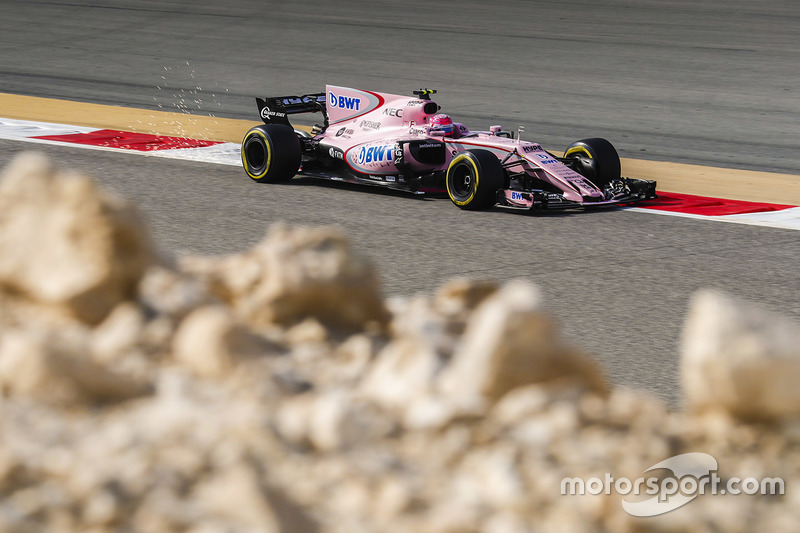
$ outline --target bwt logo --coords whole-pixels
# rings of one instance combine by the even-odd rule
[[[512,192],[511,199],[521,201],[527,199],[525,198],[524,198],[522,193],[518,192]]]
[[[358,156],[357,162],[360,164],[370,163],[387,161],[391,159],[393,151],[391,146],[375,146],[371,147],[361,147]]]
[[[361,99],[357,97],[338,96],[331,92],[329,94],[329,104],[332,108],[336,108],[359,111],[360,107]]]

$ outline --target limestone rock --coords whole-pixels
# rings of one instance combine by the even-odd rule
[[[604,379],[597,365],[561,340],[555,324],[540,308],[540,297],[537,288],[523,281],[514,281],[508,283],[479,306],[470,318],[460,346],[453,355],[453,361],[442,373],[440,381],[441,391],[466,408],[478,408],[487,402],[492,403],[514,388],[530,384],[557,380],[576,382],[589,389],[600,392],[605,389]]]
[[[137,379],[111,370],[92,360],[89,354],[88,341],[81,342],[50,332],[40,330],[16,331],[5,332],[0,342],[0,387],[10,395],[31,398],[56,406],[73,406],[101,402],[121,401],[151,393],[150,383],[144,378]]]
[[[261,245],[237,257],[187,259],[177,271],[168,262],[151,268],[126,296],[100,300],[104,318],[81,323],[70,295],[45,300],[21,271],[28,263],[4,257],[0,295],[0,531],[26,531],[269,532],[433,532],[618,531],[795,531],[800,513],[800,414],[797,410],[797,325],[715,293],[698,295],[684,338],[684,370],[691,413],[671,412],[651,395],[616,388],[607,394],[599,368],[562,340],[535,287],[521,280],[501,286],[469,280],[448,281],[435,294],[393,298],[389,305],[391,323],[375,317],[385,312],[372,271],[334,230],[275,228]],[[562,495],[564,478],[638,477],[666,458],[689,451],[710,453],[718,460],[720,477],[782,478],[786,495],[705,495],[666,515],[639,520],[624,513],[620,495]],[[33,213],[66,221],[74,233],[54,232],[53,248],[37,256],[34,245],[12,242],[23,230],[0,210],[1,244],[19,246],[37,276],[50,274],[38,260],[73,267],[85,259],[89,268],[69,270],[70,288],[97,279],[90,243],[105,242],[93,229],[88,233],[68,221],[85,220],[62,205],[78,198],[55,177],[42,177],[41,160],[29,170],[18,168],[10,182],[0,183],[2,201],[23,221]],[[88,212],[101,211],[97,200],[89,200]]]
[[[800,415],[800,388],[797,384],[800,379],[800,325],[752,304],[745,303],[718,291],[707,290],[696,293],[693,298],[683,334],[681,372],[688,406],[695,411],[721,409],[745,418],[768,419]]]
[[[447,282],[438,289],[434,297],[434,307],[442,313],[446,315],[454,315],[472,311],[489,296],[498,290],[498,285],[493,282],[484,281],[465,278],[456,278]]]
[[[346,384],[355,383],[361,380],[372,360],[376,351],[378,350],[377,345],[381,340],[372,338],[362,333],[358,333],[350,337],[337,347],[332,355],[332,360],[335,370],[335,374],[334,378],[339,383]]]
[[[105,320],[90,332],[88,342],[92,360],[108,370],[136,381],[151,381],[154,375],[158,361],[154,356],[152,347],[147,343],[146,333],[148,326],[144,312],[135,302],[123,302],[114,308]],[[163,340],[159,345],[164,345]]]
[[[177,258],[177,262],[181,271],[190,275],[192,279],[198,279],[207,286],[213,294],[225,302],[232,305],[236,300],[256,287],[266,275],[265,266],[255,255],[252,249],[243,254],[220,257],[213,256],[209,257],[203,256],[188,255]]]
[[[22,299],[53,307],[86,323],[95,324],[102,320],[118,302],[135,297],[136,285],[145,269],[155,257],[149,236],[142,221],[132,206],[105,193],[87,176],[56,171],[42,155],[24,154],[15,159],[5,170],[0,178],[0,291]]]
[[[181,266],[190,271],[198,271],[220,297],[229,302],[248,323],[258,326],[273,324],[290,325],[312,316],[324,324],[347,328],[363,329],[369,323],[384,324],[389,318],[380,295],[378,277],[370,263],[352,250],[348,241],[340,232],[329,228],[289,228],[281,225],[272,227],[264,240],[244,255],[212,262],[206,261],[184,261]]]
[[[291,346],[296,346],[312,344],[319,345],[325,343],[328,333],[322,324],[313,318],[308,318],[286,330],[285,341]]]
[[[95,358],[101,361],[113,361],[128,352],[135,349],[144,331],[145,319],[140,309],[133,302],[126,302],[115,307],[105,320],[92,331],[90,343]]]
[[[197,309],[185,318],[176,332],[173,341],[173,351],[175,359],[202,377],[223,377],[242,359],[267,354],[270,350],[270,344],[249,331],[244,325],[240,324],[226,308],[219,306],[208,306]]]
[[[464,278],[458,278],[447,282],[438,289],[432,298],[425,295],[416,295],[410,298],[394,297],[387,302],[392,315],[391,330],[392,337],[412,338],[434,348],[443,358],[449,358],[455,346],[457,340],[463,333],[470,315],[479,304],[498,289],[495,283],[477,281]]]
[[[302,394],[284,401],[278,410],[275,420],[275,426],[279,435],[294,446],[307,447],[322,451],[341,451],[386,435],[393,430],[393,422],[379,416],[375,410],[362,401],[356,400],[353,394],[340,389],[332,389],[319,394]]]
[[[453,328],[448,316],[444,315],[435,309],[432,299],[424,295],[418,295],[408,298],[402,298],[396,297],[390,300],[389,305],[392,316],[390,327],[392,337],[396,339],[406,339],[412,341],[422,349],[434,350],[442,356],[448,358],[454,349],[458,337],[463,330],[463,323],[457,328]]]
[[[385,408],[402,410],[414,400],[427,395],[432,391],[435,377],[443,365],[441,359],[429,346],[411,339],[401,339],[390,344],[378,354],[374,363],[364,378],[360,390],[365,396]]]
[[[312,533],[318,529],[313,519],[303,510],[288,500],[284,495],[266,485],[258,476],[258,465],[250,463],[241,463],[228,468],[215,476],[202,480],[195,489],[197,504],[214,516],[223,517],[228,524],[235,524],[238,531],[257,531],[265,533],[289,531]]]
[[[430,429],[444,426],[457,414],[447,399],[440,397],[436,388],[436,378],[446,362],[432,345],[419,338],[403,337],[392,342],[377,354],[373,363],[365,375],[358,388],[359,396],[379,406],[405,427],[412,429]]]
[[[149,268],[144,274],[139,286],[139,293],[140,301],[147,307],[159,314],[181,319],[193,310],[203,305],[208,305],[214,303],[214,299],[207,293],[199,280],[182,273],[160,265],[156,265]]]

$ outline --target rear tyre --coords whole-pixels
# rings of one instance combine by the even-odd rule
[[[243,140],[241,150],[242,163],[245,171],[250,178],[258,182],[281,182],[290,180],[298,171],[301,161],[301,146],[298,136],[291,127],[280,124],[270,124],[257,126],[248,131]]]
[[[446,174],[446,186],[448,194],[453,203],[460,208],[470,210],[488,209],[495,204],[497,191],[503,187],[505,174],[499,159],[489,150],[476,149],[466,151],[459,154],[451,161]]]
[[[570,167],[588,179],[602,190],[610,182],[621,177],[621,164],[617,151],[608,140],[601,138],[590,138],[577,141],[571,144],[567,149],[564,156],[571,163]]]

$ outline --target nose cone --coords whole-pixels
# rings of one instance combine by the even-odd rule
[[[583,193],[583,202],[599,202],[605,200],[605,195],[599,190],[595,189],[588,194]]]
[[[587,180],[582,178],[583,179],[571,180],[570,185],[575,188],[581,197],[580,201],[587,202],[597,202],[605,200],[605,196],[602,191],[593,184]]]

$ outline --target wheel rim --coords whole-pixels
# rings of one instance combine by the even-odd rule
[[[454,194],[459,197],[468,197],[474,186],[475,178],[471,169],[467,164],[460,164],[452,171],[452,185]]]
[[[263,140],[257,137],[251,137],[245,144],[244,150],[246,159],[252,173],[259,174],[263,172],[266,165],[267,155],[266,149],[264,145]]]

